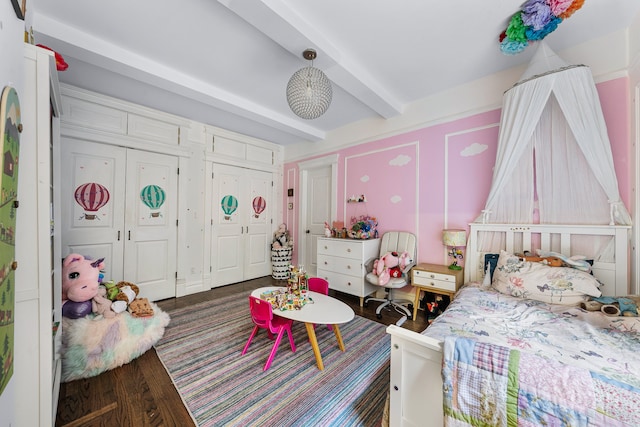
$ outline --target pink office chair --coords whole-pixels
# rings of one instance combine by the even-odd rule
[[[307,280],[308,288],[311,291],[323,294],[328,296],[329,286],[328,281],[322,278],[316,277],[312,277]],[[332,324],[326,326],[331,330],[333,330]],[[314,326],[315,328],[315,323]]]
[[[250,310],[252,319],[255,325],[251,334],[241,354],[245,354],[259,328],[267,329],[269,338],[273,340],[273,334],[277,334],[274,344],[264,367],[263,371],[268,370],[275,356],[285,330],[288,336],[292,351],[295,353],[296,349],[291,329],[292,325],[292,320],[273,315],[271,303],[249,295]]]

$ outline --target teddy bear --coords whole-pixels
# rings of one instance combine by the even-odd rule
[[[287,229],[286,224],[282,223],[274,233],[272,244],[272,249],[277,249],[288,248],[293,246],[293,242],[291,241],[289,232]]]
[[[137,298],[129,304],[128,310],[131,314],[131,316],[136,317],[153,317],[154,313],[152,306],[147,298]]]
[[[138,286],[132,283],[124,281],[121,281],[114,285],[118,292],[113,298],[112,311],[113,309],[116,313],[120,313],[126,311],[129,306],[137,297],[140,291]]]
[[[107,290],[105,286],[99,286],[98,290],[98,294],[91,300],[93,314],[101,315],[105,318],[111,318],[115,317],[116,313],[112,309],[112,301],[107,298]]]
[[[101,276],[100,270],[104,268],[104,258],[93,260],[80,254],[72,253],[63,259],[62,274],[62,315],[68,318],[76,319],[86,316],[92,312],[92,304],[91,300],[97,295]]]
[[[393,251],[395,252],[388,252],[379,259],[375,260],[373,266],[373,271],[378,277],[378,284],[381,286],[385,286],[391,278],[397,278],[402,277],[404,269],[413,262],[412,260],[407,252],[400,253]]]

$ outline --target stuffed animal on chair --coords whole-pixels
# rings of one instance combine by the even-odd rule
[[[79,254],[70,254],[63,260],[62,273],[62,312],[63,316],[74,319],[86,316],[92,312],[92,300],[98,293],[98,289],[100,282],[100,270],[104,268],[104,258],[96,260],[89,259]]]
[[[381,286],[385,286],[391,278],[398,278],[402,276],[402,273],[405,267],[411,263],[411,260],[409,255],[406,251],[399,255],[398,252],[388,252],[379,259],[374,261],[373,271],[378,277],[378,284]]]

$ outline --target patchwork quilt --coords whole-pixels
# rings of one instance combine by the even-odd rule
[[[578,307],[570,307],[516,298],[479,286],[468,285],[461,289],[446,311],[433,322],[423,333],[444,342],[445,417],[449,426],[523,426],[546,425],[571,426],[640,426],[640,317],[609,317],[599,312],[589,312]]]
[[[636,426],[640,425],[640,389],[594,372],[518,350],[465,338],[447,337],[444,343],[444,364],[443,369],[445,426],[456,426]]]

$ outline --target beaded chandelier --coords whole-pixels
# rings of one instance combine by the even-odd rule
[[[288,103],[292,111],[298,116],[304,119],[314,119],[319,117],[327,111],[332,99],[332,89],[331,82],[322,71],[314,67],[312,62],[311,66],[304,67],[293,74],[288,83],[286,93]],[[303,52],[302,56],[306,59],[312,61],[316,58],[316,51],[312,49],[308,49]]]

